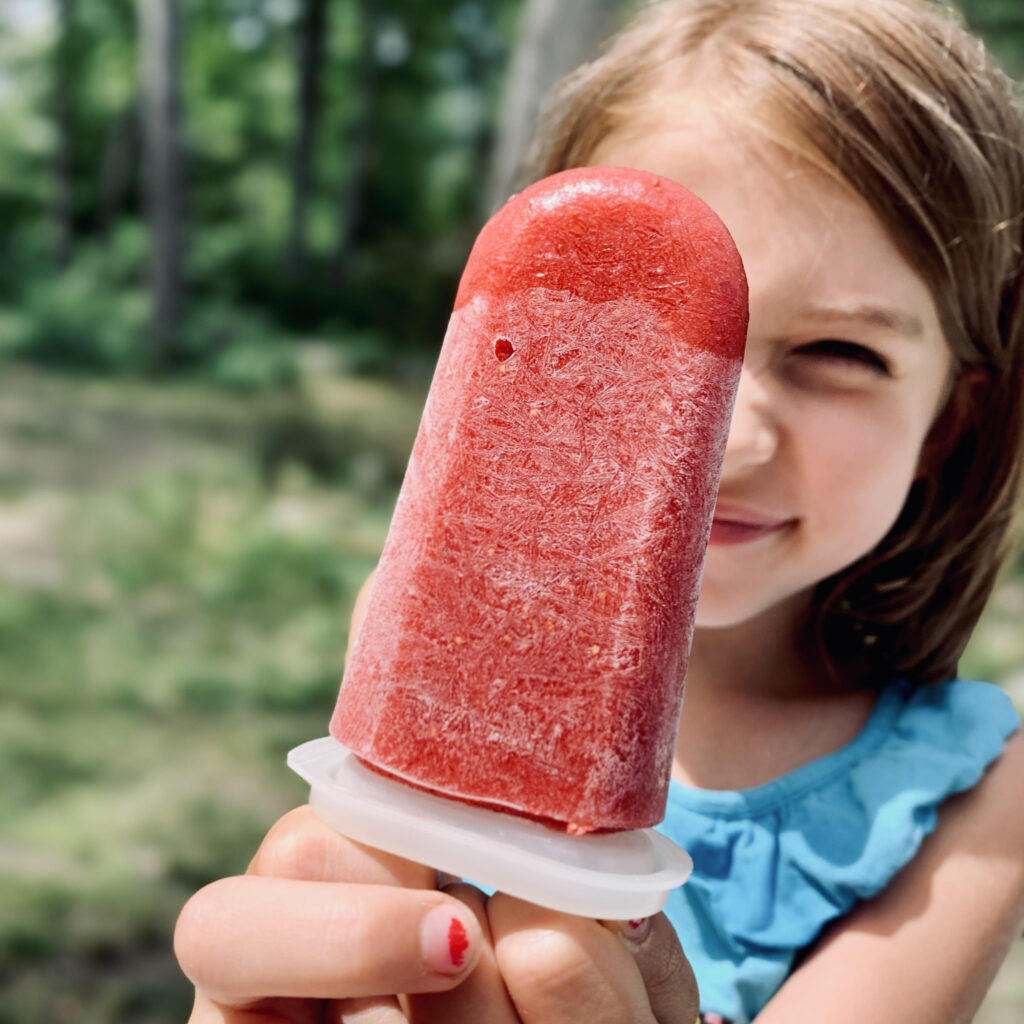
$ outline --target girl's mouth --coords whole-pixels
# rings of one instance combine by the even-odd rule
[[[734,545],[750,542],[782,532],[796,523],[796,518],[776,516],[750,510],[720,506],[716,508],[708,543],[718,545]]]

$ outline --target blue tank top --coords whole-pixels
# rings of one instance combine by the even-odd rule
[[[958,680],[916,689],[898,680],[885,688],[861,733],[844,747],[764,785],[741,791],[710,791],[671,783],[665,820],[659,828],[691,854],[695,868],[689,881],[671,894],[666,909],[699,980],[702,1013],[716,1013],[739,1024],[751,1021],[786,979],[798,954],[816,938],[826,924],[848,912],[858,901],[874,896],[913,858],[925,836],[935,828],[939,804],[950,795],[974,787],[1021,721],[1007,695],[991,684]]]

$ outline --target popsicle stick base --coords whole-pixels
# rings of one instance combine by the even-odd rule
[[[329,736],[302,744],[288,754],[288,765],[310,784],[310,805],[325,823],[351,839],[558,911],[605,920],[628,920],[656,913],[664,906],[671,890],[686,881],[693,867],[689,854],[654,829],[572,836],[523,817],[451,800],[407,786],[365,768],[349,750]]]

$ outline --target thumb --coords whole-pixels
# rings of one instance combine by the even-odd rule
[[[642,920],[614,923],[625,945],[632,954],[644,982],[653,1015],[659,1024],[694,1024],[699,1015],[699,995],[695,977],[671,923],[663,913]]]

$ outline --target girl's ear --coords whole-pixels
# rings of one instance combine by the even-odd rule
[[[977,421],[989,375],[982,367],[970,367],[960,372],[950,390],[950,394],[928,433],[922,447],[915,479],[921,479],[939,472],[942,464],[952,451],[957,441],[968,428]]]

